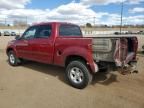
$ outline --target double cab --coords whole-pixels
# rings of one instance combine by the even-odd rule
[[[86,87],[87,85],[91,83],[93,76],[102,69],[107,69],[111,67],[115,67],[119,70],[120,69],[123,73],[130,69],[130,71],[136,71],[136,55],[138,44],[137,38],[132,36],[125,36],[121,35],[113,36],[105,36],[83,37],[80,27],[74,24],[61,22],[48,22],[46,23],[41,23],[30,26],[23,34],[22,36],[16,37],[16,39],[9,42],[6,49],[6,52],[8,56],[8,60],[10,65],[15,66],[20,65],[23,60],[29,60],[49,64],[65,67],[66,78],[73,87],[81,89]]]

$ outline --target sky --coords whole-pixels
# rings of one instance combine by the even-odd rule
[[[91,23],[92,25],[96,24],[97,25],[119,25],[120,23],[122,1],[123,3],[123,24],[130,24],[134,25],[139,24],[144,24],[144,0],[0,0],[0,23],[4,22],[12,24],[11,23],[15,20],[21,20],[26,21],[31,24],[33,23],[46,22],[56,21],[69,22],[81,25],[83,25],[87,23]]]

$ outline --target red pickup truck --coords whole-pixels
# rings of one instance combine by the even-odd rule
[[[6,47],[6,52],[8,56],[8,60],[10,65],[15,66],[19,65],[24,59],[43,63],[56,65],[61,66],[66,68],[66,77],[69,83],[74,87],[81,89],[86,87],[92,80],[93,75],[101,69],[107,69],[108,67],[112,67],[114,66],[118,68],[116,69],[120,69],[124,72],[130,69],[132,70],[130,71],[135,71],[136,57],[136,53],[138,45],[138,42],[136,37],[119,36],[101,37],[83,37],[79,26],[72,24],[68,23],[56,22],[51,22],[47,23],[42,23],[31,26],[24,32],[22,36],[16,37],[16,39],[12,41],[9,42],[7,48]]]

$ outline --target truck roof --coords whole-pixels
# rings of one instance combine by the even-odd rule
[[[77,24],[73,24],[68,22],[43,22],[39,23],[35,23],[31,26],[39,25],[43,25],[52,24],[66,24],[71,25],[75,25]]]

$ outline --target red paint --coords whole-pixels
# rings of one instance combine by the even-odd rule
[[[34,25],[35,26],[51,24],[52,26],[52,33],[50,37],[51,38],[36,38],[28,40],[15,40],[9,43],[7,47],[7,50],[11,48],[12,49],[13,49],[18,57],[23,58],[30,60],[37,61],[43,63],[52,64],[60,66],[65,66],[65,61],[68,56],[74,55],[79,56],[84,58],[90,66],[92,71],[94,72],[95,71],[94,67],[94,63],[92,53],[91,42],[92,44],[92,38],[84,38],[81,36],[76,36],[78,37],[73,36],[65,37],[59,36],[59,27],[61,24],[72,25],[74,24],[64,23],[52,22],[50,23],[42,23]]]

